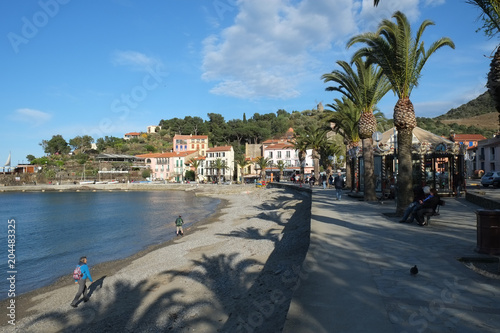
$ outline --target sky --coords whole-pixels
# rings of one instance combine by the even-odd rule
[[[442,37],[450,37],[456,45],[454,50],[448,47],[440,48],[426,63],[418,86],[413,91],[411,97],[418,117],[436,117],[484,93],[491,55],[499,39],[489,39],[480,31],[479,10],[461,0],[384,0],[375,8],[372,0],[41,0],[6,0],[0,2],[0,168],[12,153],[12,166],[27,162],[26,155],[45,156],[40,143],[58,134],[68,141],[76,136],[89,135],[96,139],[107,136],[123,137],[124,132],[145,132],[148,125],[157,125],[163,119],[191,116],[208,120],[207,113],[220,113],[226,121],[284,110],[289,112],[313,109],[321,102],[325,106],[341,96],[336,92],[324,91],[330,84],[322,82],[321,76],[338,68],[336,61],[350,61],[352,54],[360,45],[346,49],[346,40],[358,34],[375,30],[382,19],[391,17],[398,10],[406,14],[415,30],[426,18],[436,23],[425,30],[423,37],[426,46]],[[397,98],[390,91],[377,106],[391,120]]]

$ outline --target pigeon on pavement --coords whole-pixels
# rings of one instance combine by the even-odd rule
[[[418,273],[418,269],[416,265],[410,269],[410,274],[412,275],[416,275]]]

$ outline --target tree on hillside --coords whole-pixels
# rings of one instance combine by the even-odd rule
[[[97,148],[99,152],[105,151],[108,148],[116,149],[120,149],[123,145],[125,140],[122,138],[115,137],[111,136],[106,136],[103,138],[98,138],[96,141]]]
[[[44,150],[45,153],[50,154],[68,154],[71,150],[70,146],[68,144],[64,138],[60,135],[55,135],[49,140],[43,140],[40,144]]]
[[[394,124],[398,132],[397,138],[398,150],[398,160],[399,170],[396,187],[397,193],[397,213],[402,214],[404,209],[412,201],[412,166],[411,145],[413,128],[417,126],[414,108],[410,98],[413,88],[417,86],[424,66],[431,55],[440,48],[446,46],[454,48],[454,44],[450,38],[444,37],[432,43],[427,51],[425,50],[424,43],[421,39],[426,28],[434,23],[429,20],[425,20],[418,29],[415,37],[412,36],[412,31],[409,21],[403,13],[398,11],[391,16],[396,20],[396,24],[388,19],[383,19],[376,33],[365,33],[354,37],[347,43],[348,48],[357,43],[362,43],[366,45],[354,53],[353,59],[366,57],[368,64],[373,63],[378,64],[382,69],[383,73],[388,79],[394,92],[399,97],[394,109]]]
[[[209,134],[209,140],[213,146],[218,145],[225,144],[228,132],[227,129],[227,125],[222,115],[214,113],[208,113],[209,120],[208,124],[210,135]]]
[[[29,153],[26,157],[26,158],[31,165],[32,163],[36,158],[34,155],[30,154]]]
[[[69,144],[73,149],[74,150],[80,150],[81,153],[84,153],[92,147],[92,143],[94,143],[94,138],[88,135],[84,135],[82,136],[77,136],[72,139],[69,140]]]
[[[353,59],[356,71],[345,61],[336,61],[343,70],[335,70],[322,76],[325,83],[332,81],[340,85],[326,88],[327,91],[336,91],[341,93],[352,101],[355,107],[360,109],[361,113],[358,128],[360,137],[362,141],[364,168],[364,201],[373,201],[377,200],[375,189],[374,166],[373,143],[372,134],[377,131],[377,122],[374,113],[377,104],[390,89],[390,84],[386,77],[382,73],[381,67],[371,64],[365,63],[362,58]]]

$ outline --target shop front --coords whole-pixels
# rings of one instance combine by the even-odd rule
[[[455,193],[457,183],[464,181],[465,169],[464,156],[466,151],[466,147],[434,134],[417,127],[413,131],[412,149],[413,179],[414,185],[428,186],[436,188],[442,194],[451,194]],[[376,191],[382,191],[389,189],[394,189],[397,182],[398,170],[397,147],[397,132],[394,128],[376,137],[374,134],[374,174],[376,178]],[[359,165],[360,173],[359,190],[362,191],[364,182],[363,176],[364,166],[362,159],[362,155],[358,152]]]

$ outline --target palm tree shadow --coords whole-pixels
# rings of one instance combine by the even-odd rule
[[[37,317],[29,323],[29,327],[42,327],[48,323],[51,328],[55,327],[64,332],[127,332],[177,330],[198,322],[210,323],[213,319],[203,317],[187,320],[183,319],[186,313],[199,306],[208,305],[208,301],[189,302],[183,301],[184,291],[180,289],[170,290],[159,295],[149,305],[143,300],[160,287],[158,283],[150,284],[146,280],[134,285],[123,282],[119,282],[102,290],[98,295],[106,299],[101,300],[96,298],[75,309],[71,309],[67,311],[55,310]]]
[[[236,230],[231,232],[228,234],[215,234],[217,235],[231,237],[235,237],[249,239],[261,240],[265,239],[273,241],[275,244],[279,240],[279,236],[274,232],[278,229],[271,229],[266,231],[268,232],[263,233],[258,229],[254,227],[248,227],[248,228]]]
[[[238,261],[238,252],[227,255],[223,254],[212,256],[203,255],[201,260],[192,260],[196,269],[190,272],[174,270],[162,272],[172,279],[179,276],[191,279],[206,286],[212,293],[227,315],[227,320],[218,331],[223,332],[279,332],[283,327],[293,291],[298,284],[301,267],[309,246],[310,214],[311,196],[295,206],[295,212],[285,224],[282,235],[279,239],[270,238],[275,241],[275,248],[263,265],[255,260],[249,259]],[[262,235],[256,228],[247,228],[247,230],[231,232],[228,236],[257,239],[270,239],[269,235]],[[270,208],[267,204],[265,209]],[[255,265],[260,266],[255,269]]]

